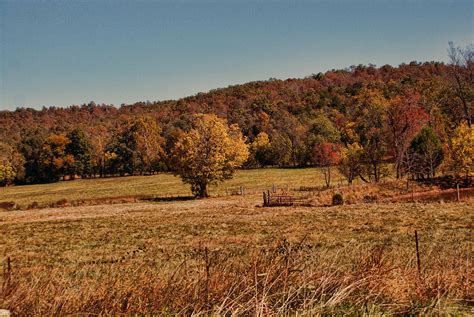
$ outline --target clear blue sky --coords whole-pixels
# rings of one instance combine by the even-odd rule
[[[219,1],[65,1],[21,1],[0,0],[0,110],[18,107],[66,106],[88,102],[121,104],[139,101],[173,99],[220,87],[273,77],[284,79],[291,77],[301,77],[334,68],[342,68],[355,64],[397,65],[412,61],[445,61],[448,41],[464,46],[474,42],[474,1],[256,1],[223,0]]]

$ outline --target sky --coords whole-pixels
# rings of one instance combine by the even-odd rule
[[[0,0],[0,110],[13,110],[17,107],[69,106],[91,102],[119,105],[125,103],[174,99],[230,85],[257,80],[299,78],[332,69],[371,63],[379,66],[390,64],[395,66],[412,61],[447,61],[448,41],[464,47],[474,42],[474,1],[376,1],[266,1],[262,0],[178,1],[136,1]]]

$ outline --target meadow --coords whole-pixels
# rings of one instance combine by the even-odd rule
[[[179,177],[164,172],[156,175],[107,178],[83,179],[77,179],[73,181],[62,181],[57,183],[6,187],[0,188],[0,202],[13,201],[21,207],[26,207],[35,202],[40,206],[47,205],[62,200],[71,201],[140,196],[149,197],[167,197],[190,196],[191,192],[188,185],[183,184]],[[238,170],[233,178],[220,185],[211,186],[210,194],[214,196],[221,195],[229,194],[240,190],[240,186],[244,186],[247,192],[254,192],[271,188],[273,184],[280,187],[296,188],[302,186],[322,186],[324,182],[321,170],[317,168],[302,168],[288,169],[270,168],[263,169]],[[343,180],[334,168],[334,184],[342,184]]]
[[[1,278],[0,308],[10,309],[14,315],[125,314],[279,315],[284,314],[318,315],[333,314],[371,315],[394,314],[443,314],[472,315],[474,299],[472,255],[472,232],[474,209],[472,201],[452,202],[356,203],[349,205],[325,207],[309,207],[299,206],[262,208],[261,190],[274,184],[291,188],[322,185],[322,178],[317,169],[264,169],[260,170],[239,171],[234,179],[210,191],[215,197],[206,199],[127,203],[5,211],[0,211],[0,240],[4,271]],[[68,200],[137,195],[189,195],[187,187],[171,174],[113,179],[79,180],[48,185],[20,186],[0,189],[0,201],[15,201],[21,204],[54,202],[60,199]],[[225,189],[245,186],[249,189],[246,195],[224,195]],[[414,235],[416,229],[419,237],[420,271],[418,267]]]

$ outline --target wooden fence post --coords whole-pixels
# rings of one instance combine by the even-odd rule
[[[204,253],[205,266],[206,273],[205,288],[205,303],[206,309],[209,309],[209,296],[210,276],[210,264],[208,252],[208,248],[206,245],[205,250],[205,255]]]
[[[418,239],[417,230],[415,230],[415,236],[416,250],[417,262],[417,266],[419,274],[421,274],[421,268],[419,252],[419,248]]]
[[[457,201],[460,202],[460,191],[459,184],[458,182],[456,188],[457,186]]]

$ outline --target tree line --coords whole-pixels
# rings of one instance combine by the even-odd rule
[[[357,178],[369,182],[377,182],[389,173],[388,163],[393,163],[395,176],[401,177],[407,174],[414,178],[432,178],[440,172],[466,176],[473,172],[473,149],[474,140],[472,124],[474,92],[473,47],[459,48],[451,44],[449,50],[450,64],[436,62],[403,64],[398,67],[363,65],[316,74],[303,79],[271,80],[223,88],[174,101],[136,103],[119,107],[91,104],[66,108],[45,108],[40,111],[20,108],[13,112],[0,112],[1,155],[0,184],[53,182],[62,179],[151,174],[161,171],[179,172],[184,181],[190,183],[193,176],[184,175],[183,167],[196,166],[206,154],[204,148],[239,149],[240,155],[223,150],[216,157],[222,156],[224,161],[209,161],[205,164],[226,168],[200,178],[215,182],[231,176],[231,171],[238,167],[252,168],[269,166],[290,167],[321,166],[325,172],[327,185],[331,180],[331,166],[336,166],[350,183]],[[200,195],[206,195],[205,186],[191,184]],[[205,130],[211,134],[204,137]],[[211,174],[219,174],[215,179]]]

